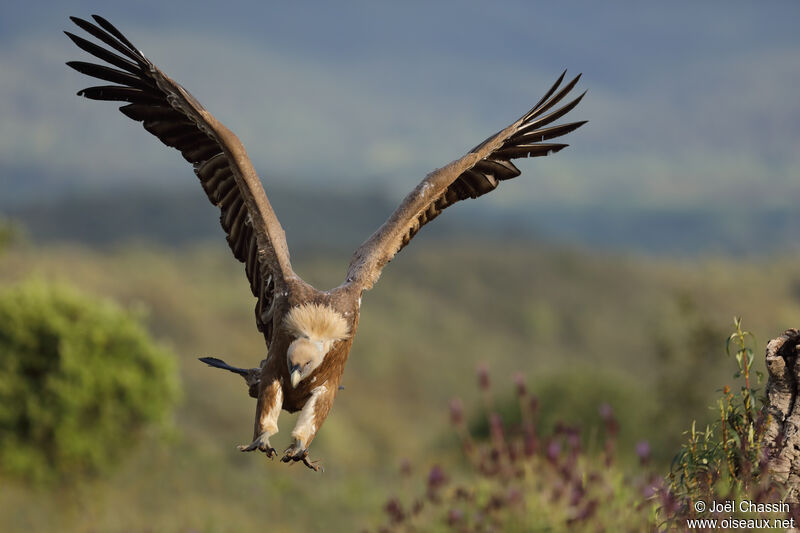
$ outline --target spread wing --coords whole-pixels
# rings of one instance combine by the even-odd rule
[[[585,92],[562,107],[552,110],[576,85],[580,75],[560,89],[566,70],[537,105],[517,121],[484,141],[460,159],[432,172],[408,195],[385,223],[363,244],[355,252],[348,270],[346,284],[356,284],[366,291],[376,282],[384,266],[414,237],[421,227],[435,218],[446,208],[461,200],[479,197],[496,189],[502,181],[518,177],[521,173],[511,160],[516,158],[545,156],[559,151],[569,145],[544,142],[564,135],[583,125],[585,121],[549,126],[570,111],[580,102]]]
[[[168,146],[176,148],[191,163],[210,201],[221,209],[220,220],[233,255],[244,264],[253,294],[258,300],[256,307],[256,323],[269,343],[272,336],[272,312],[277,294],[284,290],[286,279],[293,276],[284,232],[266,196],[261,183],[239,139],[202,107],[188,91],[157,68],[118,30],[102,17],[92,15],[96,24],[71,16],[73,23],[107,46],[102,46],[68,32],[64,32],[78,47],[108,64],[102,65],[78,61],[67,62],[68,66],[82,73],[113,84],[92,87],[79,91],[78,95],[91,99],[125,102],[120,111],[130,118],[143,123],[144,128]]]

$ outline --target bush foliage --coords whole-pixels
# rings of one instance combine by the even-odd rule
[[[99,473],[108,469],[130,448],[148,425],[166,420],[177,397],[178,383],[174,358],[167,350],[154,342],[135,316],[109,301],[97,300],[65,285],[30,280],[0,291],[0,469],[9,474],[37,481],[64,479],[76,475]]]
[[[735,331],[729,336],[726,348],[729,356],[736,356],[737,370],[732,378],[741,381],[739,393],[727,384],[722,389],[716,405],[717,418],[702,430],[697,429],[697,422],[693,421],[685,442],[674,459],[667,479],[668,487],[666,504],[662,507],[662,515],[670,525],[682,524],[684,519],[712,517],[720,518],[717,513],[697,513],[694,502],[746,500],[761,503],[781,501],[787,490],[772,478],[768,469],[769,450],[764,440],[767,418],[767,413],[762,407],[767,401],[764,391],[757,387],[763,380],[762,372],[754,369],[755,340],[751,332],[742,329],[741,320],[737,316],[734,320]],[[794,508],[794,513],[800,512],[800,508]]]
[[[650,462],[650,444],[643,440],[635,446],[640,463],[636,469],[615,463],[619,425],[610,405],[602,404],[598,410],[602,424],[602,447],[586,438],[585,427],[557,423],[551,432],[542,428],[538,397],[529,394],[521,374],[514,379],[519,411],[510,424],[504,422],[489,393],[489,376],[485,366],[478,369],[478,383],[484,405],[485,424],[472,424],[473,431],[465,424],[462,403],[456,398],[450,405],[450,415],[464,450],[465,468],[451,476],[438,464],[429,471],[424,493],[393,495],[384,506],[387,519],[378,532],[453,531],[463,532],[518,531],[681,531],[694,529],[693,519],[713,519],[723,524],[720,529],[729,530],[724,524],[758,524],[757,520],[798,518],[799,508],[784,512],[711,511],[704,506],[713,501],[779,502],[786,491],[769,477],[767,449],[763,441],[765,416],[756,404],[766,402],[762,391],[754,386],[762,381],[761,371],[754,370],[755,343],[751,333],[743,330],[738,317],[727,343],[727,354],[736,358],[737,370],[733,377],[742,382],[738,394],[725,384],[716,405],[719,417],[700,432],[694,420],[686,440],[665,477]],[[408,462],[401,472],[411,474]],[[699,501],[704,509],[694,506]]]
[[[379,532],[452,531],[475,533],[484,532],[573,531],[648,531],[653,524],[657,505],[653,498],[659,489],[660,478],[649,471],[650,450],[648,442],[641,442],[636,446],[642,472],[628,473],[616,465],[616,441],[620,427],[610,406],[602,403],[598,412],[602,427],[602,446],[587,451],[582,443],[582,427],[556,423],[552,431],[542,431],[539,398],[529,393],[521,375],[514,377],[519,414],[517,423],[504,423],[491,398],[489,376],[485,367],[479,367],[478,382],[489,430],[487,435],[471,432],[465,423],[462,402],[456,398],[450,404],[450,418],[459,436],[467,468],[452,475],[436,464],[427,475],[424,495],[392,496],[383,507],[389,521],[379,528]],[[411,474],[407,464],[403,473]]]

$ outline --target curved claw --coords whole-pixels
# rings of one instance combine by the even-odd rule
[[[318,464],[320,461],[309,461],[308,456],[308,448],[303,448],[300,442],[296,442],[287,448],[284,455],[281,460],[281,462],[294,464],[294,463],[302,461],[303,464],[314,471],[320,471],[324,472],[324,468]]]
[[[248,452],[256,450],[264,452],[268,458],[273,458],[277,455],[277,451],[270,445],[269,436],[266,432],[259,435],[250,445],[240,445],[236,448],[243,452]]]
[[[323,465],[319,464],[319,460],[313,461],[309,461],[307,451],[304,455],[300,456],[295,456],[285,455],[281,460],[282,462],[287,463],[294,464],[301,461],[306,466],[310,469],[315,471],[319,471],[324,472]]]
[[[287,463],[291,461],[295,462],[300,461],[304,459],[308,456],[308,451],[304,450],[294,451],[294,453],[291,453],[293,447],[291,447],[286,450],[284,455],[281,460],[282,462]]]
[[[324,473],[324,469],[322,465],[318,464],[320,460],[314,461],[309,461],[307,457],[304,457],[302,460],[305,465],[309,468],[315,471],[320,471]]]
[[[308,455],[308,450],[301,441],[295,439],[291,445],[287,447],[284,452],[284,456],[282,459],[283,462],[287,462],[290,460],[299,461],[303,457]]]

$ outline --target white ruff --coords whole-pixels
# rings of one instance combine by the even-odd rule
[[[311,303],[305,303],[290,310],[284,320],[284,326],[294,337],[305,337],[313,341],[333,342],[349,337],[349,327],[344,317],[339,313],[328,306]]]

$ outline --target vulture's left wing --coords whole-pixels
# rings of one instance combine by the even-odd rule
[[[221,210],[220,221],[234,256],[243,263],[254,295],[258,300],[255,312],[257,325],[270,343],[273,330],[273,310],[277,295],[285,290],[287,279],[293,275],[284,233],[242,144],[234,134],[218,121],[186,90],[156,67],[118,30],[104,18],[94,15],[95,24],[76,17],[70,17],[76,25],[109,47],[104,47],[68,32],[67,36],[80,48],[112,66],[76,61],[67,62],[69,66],[82,73],[114,84],[97,86],[81,90],[78,94],[90,99],[122,102],[121,112],[130,118],[143,123],[144,128],[168,146],[176,148],[193,167],[210,201]]]
[[[501,181],[513,178],[522,174],[510,160],[517,158],[544,156],[558,151],[569,145],[544,142],[564,135],[583,125],[585,121],[549,126],[574,108],[581,100],[585,92],[564,106],[551,111],[574,87],[579,79],[579,75],[559,90],[566,71],[537,104],[526,114],[514,123],[486,140],[460,159],[432,172],[409,194],[386,222],[355,252],[348,270],[346,284],[354,284],[366,291],[376,282],[384,266],[413,238],[423,225],[437,217],[442,210],[463,199],[476,198],[497,188]]]

